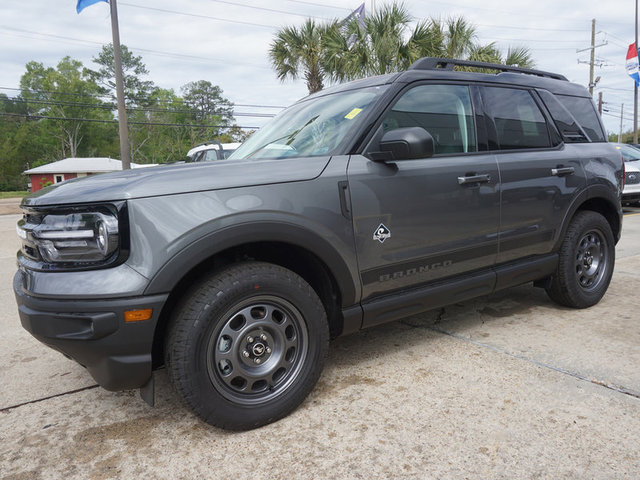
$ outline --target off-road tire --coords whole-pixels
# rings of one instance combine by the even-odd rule
[[[190,408],[211,425],[232,430],[247,430],[273,422],[289,414],[307,397],[321,373],[328,348],[329,330],[324,308],[316,293],[306,281],[293,272],[276,265],[259,262],[246,262],[232,266],[203,279],[187,293],[170,325],[165,346],[165,361],[171,383]]]
[[[559,261],[557,269],[552,279],[551,285],[546,291],[550,298],[561,305],[574,308],[586,308],[594,305],[602,299],[609,285],[613,272],[615,260],[615,241],[610,225],[601,214],[591,211],[578,211],[571,221],[559,252]]]

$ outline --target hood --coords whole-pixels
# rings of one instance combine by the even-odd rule
[[[97,175],[71,180],[48,187],[25,197],[22,203],[27,206],[38,206],[102,202],[221,189],[310,180],[319,176],[329,162],[330,157],[309,157],[303,158],[255,160],[233,160],[202,163],[194,163],[142,168]]]

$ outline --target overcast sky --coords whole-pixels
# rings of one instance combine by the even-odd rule
[[[136,54],[142,56],[156,85],[177,90],[188,81],[204,79],[220,86],[232,103],[245,105],[287,106],[306,94],[304,80],[279,82],[270,66],[267,53],[275,31],[286,25],[299,25],[308,17],[319,19],[343,18],[360,5],[363,0],[269,0],[265,1],[251,0],[118,0],[121,40]],[[596,45],[605,44],[596,49],[597,66],[594,74],[601,77],[595,92],[603,91],[606,111],[603,118],[608,132],[619,131],[621,103],[625,103],[623,131],[631,129],[633,124],[633,83],[624,70],[627,46],[634,41],[634,2],[618,0],[605,1],[597,0],[569,1],[545,0],[530,1],[466,0],[434,1],[406,0],[405,4],[416,19],[463,15],[477,27],[479,41],[486,43],[494,41],[504,52],[510,46],[526,46],[531,49],[537,68],[563,74],[572,81],[587,86],[589,74],[588,60],[590,51],[575,52],[590,47],[591,20],[596,19]],[[76,0],[2,0],[0,23],[1,66],[0,71],[0,92],[13,96],[27,61],[35,60],[53,67],[66,54],[89,66],[102,45],[111,41],[109,6],[101,2],[87,8],[79,15],[75,12]],[[264,119],[238,116],[237,123],[244,126],[262,125]],[[238,105],[236,112],[275,112],[279,110]],[[382,0],[366,0],[366,12],[382,5]]]

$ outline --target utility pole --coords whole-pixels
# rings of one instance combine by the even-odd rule
[[[624,103],[622,103],[621,108],[620,122],[620,126],[618,138],[618,143],[622,143],[622,133],[623,123],[624,107]]]
[[[602,92],[599,92],[598,97],[598,111],[601,116],[602,114],[603,96]]]
[[[120,40],[119,33],[117,10],[116,0],[109,0],[111,15],[112,33],[116,83],[116,91],[119,129],[120,149],[122,166],[122,170],[131,169],[130,162],[128,131],[127,118],[124,95],[124,88]]]
[[[589,91],[591,96],[593,96],[593,90],[598,80],[597,78],[594,82],[594,68],[596,60],[595,57],[595,49],[603,46],[608,44],[606,41],[598,45],[595,45],[596,27],[596,19],[592,19],[591,44],[590,48],[576,50],[576,53],[584,52],[585,51],[590,50],[590,60],[588,61],[578,60],[578,63],[587,63],[590,65],[589,82]]]
[[[596,20],[592,19],[591,45],[590,52],[590,66],[589,87],[589,91],[591,96],[593,96],[594,78],[594,72],[595,50],[595,32]]]

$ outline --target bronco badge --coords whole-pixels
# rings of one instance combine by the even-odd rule
[[[383,224],[380,224],[378,228],[376,230],[373,235],[373,240],[377,240],[381,243],[383,243],[386,239],[391,237],[391,233],[389,229]]]

